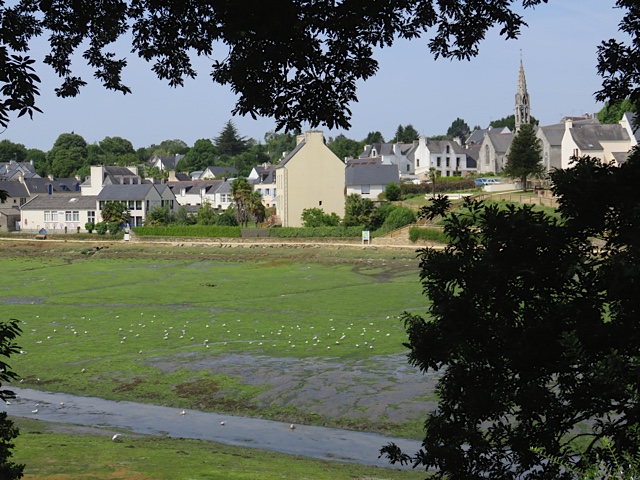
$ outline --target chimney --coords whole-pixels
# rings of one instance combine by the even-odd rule
[[[52,181],[54,180],[54,178],[53,174],[49,174],[48,177],[49,180]]]
[[[168,180],[171,181],[177,181],[176,175],[176,171],[174,170],[169,170],[169,175]]]

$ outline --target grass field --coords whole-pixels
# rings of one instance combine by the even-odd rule
[[[10,365],[24,380],[19,386],[114,399],[264,417],[275,419],[379,431],[396,435],[420,437],[421,415],[391,422],[384,411],[373,418],[360,405],[345,413],[319,413],[295,403],[286,403],[285,395],[264,399],[272,385],[267,381],[248,381],[255,367],[255,376],[264,377],[265,359],[313,365],[324,361],[338,370],[346,364],[366,368],[376,359],[403,352],[406,335],[397,316],[406,310],[424,312],[426,305],[418,279],[415,253],[366,250],[324,250],[298,249],[276,250],[148,247],[115,244],[96,252],[85,245],[39,244],[33,247],[1,245],[0,301],[3,305],[2,317],[20,319],[23,333],[18,341],[24,353],[11,359]],[[206,366],[231,356],[249,363],[240,376]]]
[[[260,450],[225,446],[217,443],[194,440],[144,436],[127,436],[121,444],[110,441],[111,432],[50,424],[28,419],[20,419],[16,422],[22,434],[17,438],[13,461],[26,465],[24,480],[215,480],[250,479],[331,480],[341,479],[362,480],[415,480],[425,478],[425,472],[370,467],[284,455]]]

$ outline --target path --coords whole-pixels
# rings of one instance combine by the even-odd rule
[[[206,440],[236,446],[264,449],[294,455],[383,467],[390,467],[388,462],[377,457],[380,448],[390,442],[395,443],[410,454],[417,452],[420,447],[419,441],[387,437],[378,434],[313,426],[297,425],[292,430],[289,424],[259,419],[188,410],[182,415],[180,409],[129,402],[119,402],[90,397],[84,397],[19,388],[11,388],[19,396],[4,408],[10,415],[88,426],[128,430],[133,433]],[[122,437],[126,443],[126,433]]]

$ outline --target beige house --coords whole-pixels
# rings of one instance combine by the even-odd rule
[[[321,208],[326,214],[335,213],[343,218],[345,203],[345,164],[325,145],[322,131],[308,131],[303,135],[298,135],[297,144],[293,151],[282,160],[276,167],[276,201],[277,215],[284,227],[298,227],[302,226],[301,216],[304,209],[313,208]]]

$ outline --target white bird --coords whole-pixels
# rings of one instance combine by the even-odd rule
[[[33,410],[32,411],[31,413],[37,414],[38,413],[38,409],[37,408]]]
[[[293,430],[297,427],[293,424],[290,424],[289,428],[292,430]]]
[[[226,421],[221,421],[220,424],[221,426],[225,426],[226,425]]]
[[[184,411],[183,409],[180,413],[180,415],[186,415],[185,409]]]
[[[6,405],[11,405],[11,402],[10,401],[6,401]]]
[[[120,434],[115,434],[114,436],[113,434],[112,440],[113,442],[117,442],[118,444],[121,440],[120,439]]]

